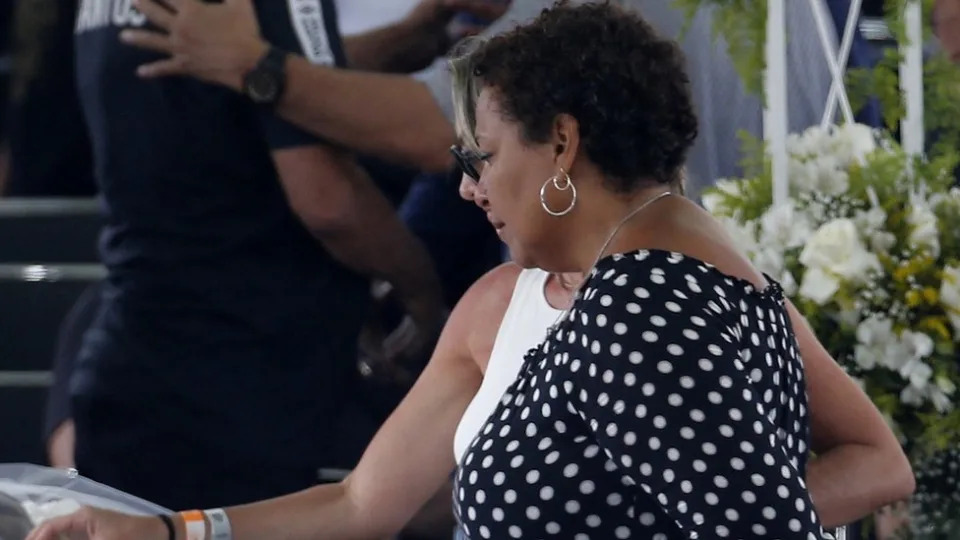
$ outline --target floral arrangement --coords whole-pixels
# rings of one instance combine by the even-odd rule
[[[915,517],[912,527],[914,537],[944,539],[955,538],[957,529],[960,525],[960,449],[953,448],[933,455],[914,466],[917,483],[917,490],[911,502],[911,512]]]
[[[772,205],[772,180],[758,144],[754,143],[753,177],[720,181],[703,195],[704,206],[723,221],[739,247],[765,272],[779,281],[796,306],[809,320],[817,336],[849,374],[857,380],[891,424],[910,454],[918,460],[960,443],[960,413],[953,405],[960,380],[960,190],[952,188],[955,157],[949,154],[931,161],[908,157],[890,138],[865,126],[854,124],[811,129],[788,139],[790,201]]]

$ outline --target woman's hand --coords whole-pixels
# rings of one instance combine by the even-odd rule
[[[168,532],[162,521],[155,517],[138,517],[95,508],[85,507],[72,514],[49,520],[33,531],[25,540],[58,540],[65,538],[84,540],[167,540]]]

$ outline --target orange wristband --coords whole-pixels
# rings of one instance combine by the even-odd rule
[[[186,540],[206,540],[207,532],[206,523],[203,512],[196,510],[179,512],[185,524],[186,534]]]

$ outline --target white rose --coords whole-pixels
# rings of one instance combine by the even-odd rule
[[[800,262],[810,270],[815,268],[844,280],[862,282],[869,270],[880,269],[879,259],[865,248],[853,220],[841,218],[829,222],[820,227],[809,240],[800,256]]]
[[[805,271],[799,291],[800,295],[813,301],[819,305],[823,305],[827,303],[840,288],[840,281],[833,275],[818,267],[811,267]]]
[[[940,301],[944,307],[955,333],[955,340],[960,340],[960,267],[950,266],[943,267],[943,277],[940,289]]]

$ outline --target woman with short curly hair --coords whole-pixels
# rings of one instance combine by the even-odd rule
[[[525,355],[517,377],[462,451],[455,476],[454,505],[462,532],[469,538],[827,538],[805,483],[810,437],[805,375],[800,349],[826,354],[775,281],[756,270],[706,212],[674,191],[697,129],[681,55],[673,43],[657,35],[641,18],[608,3],[559,4],[529,24],[481,44],[457,62],[463,147],[453,149],[461,166],[482,194],[482,207],[520,265],[585,276],[571,307],[561,312],[541,343]],[[120,538],[378,538],[397,531],[446,477],[450,440],[478,386],[480,375],[470,355],[475,344],[458,342],[452,329],[487,323],[483,309],[468,314],[455,309],[432,361],[408,396],[373,441],[354,473],[344,482],[238,508],[157,518],[134,518],[88,509],[40,528],[30,540],[50,540],[60,533],[82,531],[96,540]],[[882,437],[893,438],[874,412],[865,421],[881,423]]]

